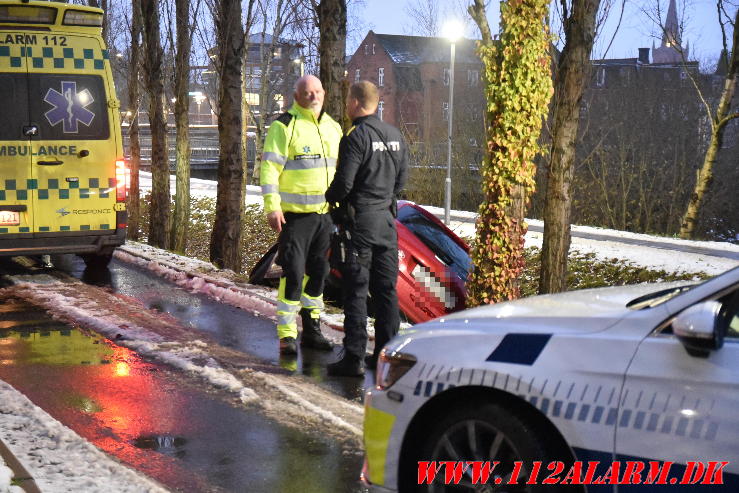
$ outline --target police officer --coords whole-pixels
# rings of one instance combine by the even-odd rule
[[[326,257],[332,227],[324,194],[334,176],[339,143],[342,133],[341,126],[322,110],[324,93],[320,80],[311,74],[297,80],[294,93],[295,102],[289,110],[281,115],[270,125],[264,146],[260,174],[264,206],[270,226],[279,233],[277,262],[284,270],[278,288],[277,327],[280,354],[296,355],[297,313],[301,315],[303,327],[301,346],[330,351],[333,347],[320,331],[319,316],[323,306],[323,288],[329,269]]]
[[[339,162],[336,175],[326,194],[327,201],[332,204],[337,203],[351,211],[342,227],[348,231],[350,239],[349,251],[342,275],[345,284],[344,357],[328,366],[328,374],[343,376],[361,376],[364,372],[364,358],[367,341],[367,293],[371,294],[375,310],[375,351],[367,363],[374,365],[381,349],[399,330],[399,313],[396,289],[398,270],[397,235],[395,227],[396,198],[404,185],[407,172],[408,151],[399,130],[375,117],[379,99],[377,86],[367,81],[361,81],[351,85],[346,102],[348,116],[353,120],[353,126],[342,139],[339,148]]]

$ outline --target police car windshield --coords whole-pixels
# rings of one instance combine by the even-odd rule
[[[20,141],[27,140],[23,133],[24,127],[34,124],[39,129],[33,139],[46,141],[61,140],[71,141],[108,139],[110,134],[106,96],[103,79],[98,75],[79,74],[5,73],[0,75],[0,97],[12,111],[5,111],[0,122],[0,141]],[[4,145],[7,156],[14,151],[22,155],[27,149],[21,148],[9,149]]]
[[[398,217],[399,222],[413,232],[441,261],[447,265],[459,276],[461,280],[466,281],[471,263],[471,259],[465,250],[461,247],[440,227],[412,206],[399,208]]]

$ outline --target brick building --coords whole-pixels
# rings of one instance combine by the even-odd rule
[[[425,144],[431,149],[441,148],[446,149],[449,101],[450,42],[442,38],[379,34],[370,30],[347,64],[347,76],[350,82],[368,80],[378,85],[380,93],[379,117],[403,130],[413,144]],[[468,122],[477,127],[475,134],[482,134],[483,108],[483,94],[481,80],[482,64],[475,52],[475,40],[461,39],[455,45],[454,104],[454,134],[464,133],[464,127]],[[470,144],[477,140],[469,137]]]

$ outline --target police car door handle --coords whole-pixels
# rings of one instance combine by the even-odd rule
[[[64,162],[60,160],[56,160],[54,161],[37,161],[37,164],[40,165],[49,166],[53,166],[62,165]]]

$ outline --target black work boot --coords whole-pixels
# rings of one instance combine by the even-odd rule
[[[287,337],[279,339],[279,351],[281,355],[297,355],[297,348],[295,342],[295,338],[291,337]]]
[[[329,340],[325,338],[321,332],[319,318],[311,318],[311,311],[307,309],[301,309],[300,313],[302,321],[303,329],[300,343],[301,347],[306,347],[319,350],[329,351],[333,349],[333,347]]]
[[[345,352],[341,360],[327,365],[327,373],[332,376],[363,377],[365,369],[362,358],[356,356]]]

